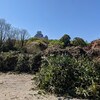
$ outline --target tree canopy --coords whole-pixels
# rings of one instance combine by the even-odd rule
[[[60,40],[62,42],[64,42],[64,47],[68,46],[69,44],[70,46],[70,41],[71,37],[67,34],[64,34],[63,38],[62,36]]]
[[[81,46],[82,47],[87,46],[87,43],[84,41],[85,40],[79,37],[75,37],[72,42],[73,45],[76,46]]]

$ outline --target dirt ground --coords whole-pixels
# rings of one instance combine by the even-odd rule
[[[35,86],[33,79],[32,81],[33,75],[27,74],[17,74],[5,73],[7,74],[3,73],[0,73],[0,100],[58,100],[58,98],[53,95],[46,94],[42,93],[41,92],[40,90],[36,89],[36,84]]]

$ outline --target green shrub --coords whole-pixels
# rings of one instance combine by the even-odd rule
[[[48,44],[48,40],[43,38],[30,38],[27,42],[27,44],[30,44],[30,42],[34,42],[43,43],[43,42],[47,44]]]
[[[31,55],[23,53],[18,52],[14,52],[10,51],[12,52],[4,52],[0,53],[0,71],[12,71],[27,72],[38,71],[41,64],[41,53],[33,54]]]
[[[24,72],[29,72],[30,71],[29,64],[28,59],[29,61],[29,57],[23,54],[21,54],[18,56],[18,60],[17,65],[15,69],[15,71]]]
[[[48,40],[44,39],[34,38],[32,38],[28,40],[26,44],[27,52],[28,53],[32,54],[35,53],[45,50],[48,46]]]
[[[73,39],[72,44],[72,45],[77,46],[81,46],[82,47],[87,46],[87,43],[81,38],[77,37]]]
[[[100,73],[99,75],[97,71],[96,73],[96,70],[92,61],[90,61],[86,58],[80,58],[78,59],[72,58],[68,56],[57,56],[55,57],[49,57],[43,61],[42,67],[40,71],[37,76],[37,79],[38,85],[41,89],[45,89],[47,91],[52,92],[58,94],[65,95],[69,95],[74,97],[87,98],[92,98],[97,99],[95,98],[100,98],[99,93],[100,95],[100,88],[98,88],[99,84],[99,79]]]
[[[14,69],[17,63],[17,59],[18,59],[16,55],[13,55],[13,54],[9,52],[10,53],[4,53],[0,55],[0,71],[14,71]]]
[[[4,72],[11,71],[26,72],[34,72],[32,71],[37,72],[38,71],[41,65],[41,53],[33,54],[30,55],[28,54],[18,52],[14,52],[10,51],[11,52],[4,52],[0,53],[0,71]]]
[[[6,71],[14,71],[15,67],[17,63],[17,56],[7,56],[4,60],[4,65],[3,70]]]
[[[58,40],[49,40],[49,47],[55,46],[53,47],[59,47],[63,48],[64,44],[64,43]]]
[[[39,69],[41,65],[41,59],[42,61],[41,57],[41,53],[36,53],[38,54],[34,54],[29,57],[29,62],[30,70],[33,72],[37,72]]]
[[[71,37],[67,34],[63,34],[65,35],[61,37],[60,41],[64,43],[64,47],[69,46],[70,45],[70,41]]]

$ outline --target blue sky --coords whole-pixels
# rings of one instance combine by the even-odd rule
[[[13,26],[20,28],[22,28],[27,29],[31,36],[34,36],[37,31],[42,31],[44,35],[48,35],[50,37],[48,38],[58,39],[66,33],[70,35],[72,38],[73,39],[75,37],[81,37],[86,40],[89,41],[91,41],[100,38],[100,0],[0,0],[0,18],[3,18]]]

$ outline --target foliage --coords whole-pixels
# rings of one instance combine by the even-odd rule
[[[23,72],[29,72],[30,70],[29,66],[28,65],[28,61],[29,57],[25,55],[21,54],[18,56],[18,60],[17,65],[15,69],[16,71]]]
[[[43,35],[41,31],[37,31],[36,35],[33,37],[38,38],[43,38]]]
[[[82,47],[87,46],[87,43],[81,38],[77,37],[73,39],[72,44],[72,45],[77,46],[81,46]]]
[[[19,49],[15,47],[15,41],[17,41],[12,39],[11,41],[11,39],[7,39],[3,44],[1,48],[0,49],[0,50],[4,52],[8,52],[12,50],[15,51]]]
[[[65,95],[69,95],[74,97],[87,98],[92,98],[96,99],[99,98],[100,100],[100,89],[99,85],[100,75],[95,68],[93,62],[86,58],[80,58],[78,59],[72,58],[68,56],[55,56],[46,58],[45,59],[42,64],[42,67],[40,71],[37,76],[37,79],[38,85],[41,89],[45,89],[47,91],[52,92],[58,94]]]
[[[55,46],[63,48],[64,43],[58,40],[49,40],[49,47],[54,46],[52,47],[57,47]]]
[[[39,43],[43,42],[48,44],[48,40],[43,38],[42,39],[38,38],[34,38],[36,37],[28,39],[27,43],[28,41],[28,43],[33,42],[39,42]]]
[[[27,30],[23,29],[14,28],[8,23],[3,19],[0,19],[0,51],[2,51],[6,52],[10,50],[15,50],[16,48],[15,47],[16,41],[19,41],[19,45],[16,47],[21,47],[25,46],[26,40],[27,38],[28,40],[28,34]]]
[[[71,39],[69,35],[65,34],[63,35],[65,36],[61,37],[60,41],[64,43],[64,47],[65,47],[69,45],[70,45],[70,39]]]
[[[15,55],[11,52],[12,53],[9,52],[7,53],[1,53],[0,56],[0,71],[6,72],[7,71],[14,71],[15,66],[17,65],[17,61],[18,59],[16,55]]]
[[[4,72],[11,71],[26,72],[34,72],[38,71],[41,64],[41,53],[29,55],[29,54],[22,53],[18,52],[14,52],[10,51],[11,52],[4,52],[3,54],[3,51],[0,55],[0,71]]]
[[[36,72],[38,71],[41,65],[41,59],[42,61],[41,57],[41,53],[36,53],[38,54],[31,55],[29,59],[29,63],[30,69],[33,73],[33,71]]]
[[[48,36],[47,35],[43,38],[47,40],[48,40]]]
[[[43,36],[42,31],[37,31],[36,36],[35,34],[34,38],[47,39],[48,41],[48,36],[46,35],[47,36]]]
[[[34,38],[30,38],[27,42],[26,44],[27,52],[32,54],[32,53],[36,52],[35,53],[45,50],[48,46],[48,42],[49,43],[47,39]]]

